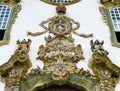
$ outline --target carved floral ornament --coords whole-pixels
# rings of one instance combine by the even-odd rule
[[[48,35],[48,37],[45,37],[46,43],[46,45],[40,45],[38,52],[38,54],[37,59],[43,61],[44,65],[44,67],[45,68],[41,69],[38,64],[37,68],[33,69],[33,68],[28,72],[32,65],[28,53],[30,50],[31,39],[21,41],[17,41],[18,48],[16,49],[14,53],[8,61],[8,62],[0,66],[0,74],[3,82],[5,82],[5,91],[36,91],[55,84],[60,85],[60,86],[65,84],[69,85],[73,87],[77,87],[85,91],[115,91],[115,86],[118,80],[119,80],[120,72],[120,68],[118,67],[114,64],[112,62],[108,57],[108,52],[103,47],[104,41],[100,42],[99,40],[93,41],[92,39],[90,43],[91,47],[91,51],[93,52],[92,56],[89,61],[89,68],[93,71],[93,75],[89,70],[86,71],[82,68],[77,68],[76,63],[77,65],[77,62],[84,59],[83,54],[82,47],[80,44],[76,46],[74,44],[74,40],[72,37],[71,33],[73,33],[86,38],[91,37],[93,37],[93,34],[80,34],[75,31],[80,27],[80,24],[72,19],[64,15],[66,13],[66,9],[64,5],[60,3],[60,5],[56,8],[57,16],[50,18],[45,21],[42,21],[40,25],[45,29],[45,31],[36,33],[28,32],[28,36],[29,35],[35,36],[43,34],[47,32],[54,34],[52,35]],[[49,26],[44,26],[47,24]],[[75,25],[77,26],[73,26],[73,24]]]

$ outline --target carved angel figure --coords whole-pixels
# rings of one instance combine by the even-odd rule
[[[108,55],[108,52],[106,50],[105,51],[103,47],[104,41],[100,42],[101,41],[97,40],[93,42],[93,40],[91,40],[90,43],[91,47],[91,51],[95,53],[98,53],[102,55],[102,54],[107,55]]]

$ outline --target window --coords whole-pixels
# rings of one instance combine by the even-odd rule
[[[8,6],[2,5],[0,5],[0,29],[1,31],[6,29],[9,18],[11,10],[12,9]]]
[[[54,5],[58,5],[60,1],[61,2],[64,3],[66,5],[70,5],[78,2],[82,0],[40,0],[46,3]]]
[[[16,4],[12,3],[7,2],[9,3],[9,4],[2,2],[0,2],[0,46],[6,44],[8,44],[9,43],[10,35],[11,28],[13,23],[14,23],[14,19],[20,10],[21,8],[21,6],[15,3]]]
[[[4,5],[0,5],[0,45],[4,43],[2,42],[6,42],[2,40],[5,40],[7,38],[5,37],[9,37],[6,35],[8,30],[7,27],[8,29],[8,23],[10,19],[10,16],[12,8],[9,6]]]
[[[110,16],[112,23],[114,33],[115,31],[116,40],[119,44],[120,42],[120,7],[115,8],[109,9]]]
[[[120,7],[117,8],[109,9],[109,11],[111,18],[114,29],[116,31],[120,32]]]
[[[105,19],[106,20],[110,30],[111,36],[111,41],[113,46],[115,46],[120,47],[120,7],[116,7],[114,8],[101,8],[101,12],[103,15]]]
[[[62,2],[73,2],[73,0],[62,0]],[[60,2],[60,0],[50,0],[50,2]]]

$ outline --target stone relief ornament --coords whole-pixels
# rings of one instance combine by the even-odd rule
[[[37,59],[43,61],[44,65],[44,68],[42,69],[38,66],[34,70],[33,67],[27,75],[28,70],[31,66],[31,62],[29,58],[28,52],[30,51],[30,47],[31,41],[29,38],[27,42],[25,39],[22,41],[17,41],[18,48],[16,49],[14,53],[8,61],[8,62],[0,66],[0,74],[2,78],[1,79],[6,83],[5,90],[6,91],[36,91],[40,88],[41,89],[45,87],[46,86],[54,85],[55,84],[59,85],[70,84],[72,87],[75,82],[77,87],[78,86],[83,89],[85,89],[92,88],[90,91],[91,91],[95,88],[92,84],[93,81],[94,83],[95,76],[91,74],[89,70],[85,71],[83,68],[79,69],[77,68],[76,63],[79,61],[84,59],[81,45],[79,43],[76,47],[74,44],[74,40],[72,37],[71,33],[73,33],[84,38],[93,37],[93,34],[87,34],[89,35],[84,34],[80,34],[75,31],[76,30],[80,27],[80,24],[72,19],[66,16],[65,17],[66,9],[65,4],[59,3],[59,4],[56,9],[57,14],[58,15],[41,22],[40,25],[42,27],[46,30],[45,31],[36,33],[28,32],[28,35],[35,36],[43,34],[47,32],[48,32],[53,35],[48,35],[48,37],[45,37],[46,43],[46,45],[40,45]]]
[[[105,51],[103,47],[104,41],[101,42],[98,40],[97,39],[94,43],[92,39],[90,43],[91,47],[91,51],[94,53],[98,53],[102,55],[102,54],[107,55],[108,55],[108,53],[106,49]]]
[[[83,37],[86,38],[94,36],[92,35],[94,34],[89,34],[87,35],[83,34],[79,34],[74,30],[77,30],[80,26],[80,24],[72,19],[68,17],[67,18],[64,14],[66,13],[66,7],[61,3],[57,6],[56,11],[58,15],[54,17],[50,18],[45,21],[42,21],[40,24],[40,26],[44,28],[45,30],[46,31],[34,33],[30,32],[28,32],[28,35],[35,36],[43,34],[47,32],[48,30],[51,35],[52,32],[53,36],[49,35],[47,36],[49,37],[45,37],[46,43],[47,41],[46,46],[41,45],[39,48],[38,56],[37,59],[39,59],[43,61],[44,63],[47,62],[57,61],[56,57],[60,56],[62,57],[64,61],[70,61],[77,62],[82,59],[84,59],[81,45],[79,43],[79,45],[75,47],[74,44],[74,39],[73,39],[71,34],[73,31],[73,33]]]
[[[30,60],[28,54],[30,47],[31,41],[29,38],[27,42],[25,39],[23,41],[19,41],[18,39],[17,43],[18,47],[15,51],[14,53],[8,61],[8,62],[4,64],[1,66],[0,67],[0,74],[6,85],[5,87],[5,91],[20,91],[19,88],[22,78],[23,80],[28,70],[31,66],[32,65]]]
[[[0,2],[9,3],[15,4],[20,2],[22,0],[0,0]]]
[[[120,1],[118,0],[100,0],[100,3],[107,7],[109,7],[120,6]]]
[[[52,79],[53,79],[55,84],[60,84],[58,85],[65,84],[66,84],[67,80],[69,76],[69,73],[73,73],[77,72],[77,70],[76,65],[69,62],[65,62],[57,61],[59,62],[54,62],[51,64],[45,65],[45,67],[44,71],[47,73],[51,73],[52,75]]]
[[[71,32],[72,32],[77,35],[85,38],[92,37],[93,37],[93,34],[80,34],[75,31],[75,30],[79,29],[80,25],[79,22],[74,21],[73,19],[66,16],[63,14],[66,14],[66,7],[62,4],[61,3],[56,7],[56,11],[58,15],[48,19],[46,21],[42,21],[40,24],[40,26],[44,28],[46,30],[42,32],[38,32],[34,33],[28,31],[28,33],[26,34],[33,36],[35,36],[43,34],[49,31],[49,33],[51,33],[55,35],[56,37],[61,36],[67,37],[68,35],[68,37],[71,36]],[[44,26],[47,25],[49,26]]]
[[[108,52],[104,49],[103,48],[103,42],[104,44],[103,40],[101,43],[99,40],[97,40],[93,42],[93,40],[91,40],[91,49],[93,53],[92,57],[89,61],[89,66],[92,70],[96,77],[99,83],[99,89],[101,89],[97,91],[115,91],[115,89],[116,83],[119,81],[117,81],[120,75],[120,68],[118,67],[114,64],[112,62],[108,57],[107,54],[108,56]]]
[[[73,20],[73,19],[66,16],[65,17],[66,12],[66,8],[63,3],[60,3],[56,8],[57,16],[55,16],[46,20],[47,21],[42,21],[40,24],[40,26],[44,28],[45,30],[46,31],[34,33],[30,32],[28,32],[28,35],[35,36],[43,34],[47,32],[50,32],[48,33],[53,35],[48,35],[48,37],[45,37],[46,43],[46,45],[40,45],[38,53],[38,55],[37,59],[43,61],[44,65],[43,71],[42,69],[41,72],[38,66],[37,69],[32,69],[30,73],[31,74],[42,74],[40,75],[47,74],[51,74],[52,78],[52,79],[54,82],[54,84],[62,85],[67,83],[68,77],[69,79],[69,74],[79,74],[88,76],[92,76],[88,73],[90,72],[85,72],[85,71],[81,69],[82,70],[77,69],[76,64],[79,61],[83,59],[84,59],[83,54],[82,48],[80,44],[76,46],[74,44],[74,40],[72,37],[71,33],[72,33],[76,34],[85,38],[92,37],[93,37],[93,34],[87,34],[89,35],[82,34],[78,34],[75,30],[79,29],[80,25],[79,23]]]
[[[31,62],[29,58],[28,52],[30,51],[30,47],[31,41],[30,39],[21,41],[17,41],[18,48],[16,49],[14,53],[8,61],[8,62],[0,66],[0,71],[1,79],[6,83],[5,90],[6,91],[39,91],[44,88],[47,87],[54,85],[64,85],[66,84],[73,87],[76,87],[85,91],[115,91],[115,87],[118,81],[120,74],[120,68],[118,67],[114,64],[112,62],[108,57],[108,52],[103,47],[104,41],[100,42],[99,40],[93,41],[92,39],[90,43],[91,47],[91,51],[93,52],[91,59],[89,61],[89,68],[93,71],[93,75],[89,70],[84,70],[84,68],[77,68],[76,63],[81,60],[84,59],[81,45],[79,43],[76,47],[74,44],[74,40],[71,33],[72,33],[76,34],[85,38],[92,37],[93,37],[93,34],[80,34],[75,31],[80,27],[80,24],[72,19],[66,16],[65,17],[66,9],[65,4],[59,3],[59,4],[56,9],[57,15],[58,16],[53,17],[41,22],[40,25],[42,27],[46,30],[45,31],[36,33],[28,32],[28,35],[35,36],[43,34],[47,32],[49,32],[50,36],[49,34],[46,38],[45,36],[46,44],[47,45],[40,45],[39,48],[37,59],[43,61],[44,65],[43,69],[41,69],[38,64],[37,68],[32,68],[29,73],[28,70],[31,66]]]

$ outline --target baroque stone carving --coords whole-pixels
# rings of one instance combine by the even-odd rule
[[[89,66],[92,70],[96,77],[99,83],[99,89],[101,89],[97,91],[115,91],[115,87],[118,77],[119,79],[120,73],[120,68],[118,67],[114,64],[112,62],[108,57],[107,55],[108,53],[107,51],[102,48],[104,47],[102,47],[104,42],[103,41],[101,42],[97,40],[96,40],[94,43],[92,39],[91,44],[91,49],[93,53],[93,54],[90,60],[89,61]]]
[[[97,40],[94,42],[93,41],[92,39],[90,44],[91,46],[91,51],[94,53],[98,53],[102,55],[102,54],[107,55],[108,55],[108,53],[106,49],[105,51],[103,47],[104,41],[100,42],[101,41]]]
[[[40,71],[39,67],[36,69],[32,69],[30,74],[36,74],[37,72],[42,75],[45,74],[51,74],[53,80],[55,84],[61,85],[67,83],[68,77],[69,79],[69,74],[78,74],[82,75],[91,76],[89,73],[81,69],[82,70],[77,69],[76,64],[79,61],[83,59],[84,59],[81,45],[80,44],[76,46],[74,44],[74,39],[73,39],[71,34],[72,32],[77,35],[85,38],[92,37],[93,37],[93,34],[87,34],[89,35],[84,34],[80,34],[75,31],[76,30],[80,27],[80,24],[72,19],[66,16],[65,17],[66,12],[66,8],[63,3],[60,3],[56,8],[57,16],[55,16],[46,20],[47,21],[42,21],[40,24],[40,26],[44,28],[45,30],[46,31],[34,33],[30,32],[28,32],[28,35],[35,36],[43,34],[47,32],[54,35],[48,35],[48,37],[45,37],[46,42],[47,42],[45,46],[44,45],[40,45],[38,53],[38,55],[37,59],[43,61],[44,65],[44,67],[42,71]]]
[[[54,35],[54,36],[49,35],[48,37],[45,37],[46,42],[47,40],[46,47],[42,45],[39,48],[38,56],[37,59],[39,59],[43,61],[44,62],[48,62],[57,61],[56,57],[60,56],[64,59],[62,60],[68,61],[72,60],[73,62],[77,62],[82,59],[84,59],[82,49],[80,43],[76,48],[74,45],[74,40],[71,35],[71,32],[73,32],[73,33],[86,38],[94,36],[92,35],[94,34],[89,34],[87,35],[83,34],[79,34],[74,30],[77,30],[80,26],[80,24],[72,19],[68,17],[67,18],[64,14],[66,13],[66,9],[64,5],[62,4],[61,4],[57,6],[56,11],[58,15],[54,17],[50,18],[45,21],[42,21],[40,24],[40,26],[44,28],[45,30],[46,31],[34,33],[30,32],[28,32],[28,35],[35,36],[43,34],[47,32],[48,31]],[[49,26],[46,26],[47,25]]]
[[[20,2],[22,0],[0,0],[0,2],[7,3],[15,4]]]
[[[55,84],[60,84],[58,85],[65,84],[66,84],[67,80],[69,76],[69,73],[77,73],[78,69],[77,71],[76,65],[69,62],[65,62],[57,61],[59,62],[54,62],[51,64],[45,65],[45,70],[44,68],[45,73],[51,73],[52,75],[52,79],[53,79]]]
[[[64,15],[66,13],[66,9],[64,5],[63,4],[59,4],[61,5],[57,6],[56,11],[58,15],[48,19],[46,21],[42,21],[40,24],[40,26],[44,28],[46,30],[42,32],[38,32],[34,33],[28,31],[28,33],[26,34],[33,36],[35,36],[43,34],[49,31],[49,33],[51,33],[55,35],[55,38],[60,36],[64,36],[64,37],[68,38],[70,37],[71,39],[71,32],[72,32],[77,35],[85,38],[92,37],[93,37],[93,34],[80,34],[75,31],[75,30],[79,29],[80,25],[79,22],[74,21],[73,19],[68,17]],[[50,35],[48,39],[51,38]],[[49,26],[44,26],[47,25]]]
[[[57,6],[56,11],[58,15],[54,17],[50,18],[45,21],[42,21],[40,24],[40,26],[44,28],[45,30],[46,31],[34,33],[30,32],[28,32],[28,35],[35,36],[43,34],[47,32],[48,31],[54,35],[54,36],[49,35],[48,37],[45,37],[46,43],[47,41],[46,46],[41,45],[39,48],[38,56],[37,59],[42,60],[45,64],[44,69],[45,73],[51,73],[52,75],[52,80],[53,78],[54,82],[58,82],[58,84],[62,84],[66,83],[67,79],[68,79],[69,73],[74,72],[72,73],[76,73],[74,71],[77,69],[75,64],[74,66],[72,63],[75,63],[83,59],[84,59],[82,49],[80,43],[79,45],[75,47],[74,44],[74,40],[71,35],[71,32],[73,32],[73,33],[83,37],[92,37],[92,34],[87,35],[83,34],[79,34],[76,32],[74,31],[77,30],[80,26],[80,24],[72,19],[64,15],[66,12],[66,7],[61,3]],[[45,25],[47,24],[48,26]]]
[[[86,38],[91,37],[94,35],[92,34],[87,34],[89,35],[81,34],[77,33],[76,31],[80,26],[80,24],[72,19],[64,15],[66,13],[66,9],[64,5],[60,3],[60,4],[61,5],[57,6],[56,11],[58,15],[40,23],[40,26],[44,28],[45,30],[46,31],[36,33],[28,32],[28,35],[35,36],[43,34],[47,32],[48,32],[53,35],[49,35],[45,37],[46,43],[46,45],[40,45],[37,59],[43,61],[44,65],[44,68],[42,69],[38,66],[34,69],[32,68],[28,74],[26,74],[28,70],[31,66],[31,63],[29,59],[28,53],[30,49],[31,40],[26,41],[26,40],[21,41],[17,41],[18,48],[15,50],[14,55],[12,55],[8,62],[0,66],[0,74],[4,80],[6,84],[5,91],[36,91],[40,88],[41,89],[55,84],[59,85],[63,85],[66,84],[72,86],[74,86],[86,91],[115,91],[114,89],[118,79],[120,75],[120,68],[118,67],[114,64],[112,62],[108,57],[108,52],[103,47],[104,41],[100,42],[99,40],[93,41],[92,39],[90,43],[91,47],[91,51],[94,53],[89,61],[89,66],[92,70],[94,74],[94,75],[88,70],[86,71],[82,68],[78,69],[76,66],[76,63],[81,60],[84,59],[81,45],[80,44],[76,46],[74,44],[74,40],[72,37],[71,33],[73,33]]]
[[[109,7],[120,6],[120,1],[118,0],[100,0],[100,3],[107,7]]]
[[[6,84],[5,89],[5,91],[20,91],[19,88],[22,78],[23,80],[28,70],[31,66],[31,62],[29,58],[28,54],[30,47],[31,41],[29,38],[27,42],[24,38],[24,40],[20,42],[18,39],[17,43],[18,47],[15,51],[14,53],[8,61],[8,62],[4,64],[1,66],[0,67],[0,74],[2,78],[2,80],[3,78]]]

